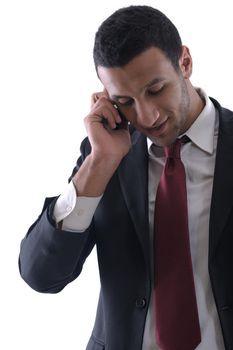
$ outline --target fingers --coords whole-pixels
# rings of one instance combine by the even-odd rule
[[[99,118],[99,122],[106,121],[106,122],[102,124],[105,124],[106,127],[106,123],[110,128],[115,129],[117,126],[117,124],[121,123],[122,120],[119,114],[117,109],[115,108],[114,103],[110,100],[106,90],[105,91],[96,93],[93,94],[91,98],[92,108],[90,113],[88,117],[94,116]]]
[[[91,109],[97,101],[102,97],[104,97],[108,99],[109,99],[109,96],[106,89],[103,89],[105,90],[101,92],[97,92],[93,94],[92,93],[91,100]]]

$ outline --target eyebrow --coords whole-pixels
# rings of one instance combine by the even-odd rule
[[[145,88],[149,88],[153,86],[154,85],[158,84],[165,80],[166,79],[162,77],[160,78],[156,78],[152,80],[143,87],[143,89]],[[114,100],[116,100],[122,98],[129,98],[130,100],[131,96],[123,95],[112,95],[111,99],[112,98]]]
[[[162,77],[160,78],[156,78],[151,81],[147,84],[144,86],[147,88],[160,83],[166,79]]]

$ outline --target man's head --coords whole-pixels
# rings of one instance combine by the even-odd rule
[[[182,47],[181,39],[177,30],[173,24],[163,13],[158,10],[148,6],[130,6],[118,10],[105,20],[99,28],[96,34],[94,48],[94,60],[96,68],[102,66],[107,68],[124,66],[136,56],[151,47],[156,47],[162,50],[172,63],[177,70]]]
[[[203,102],[193,87],[189,79],[192,72],[192,59],[187,47],[182,46],[179,34],[169,19],[158,10],[145,6],[131,6],[117,11],[102,24],[96,35],[94,51],[94,57],[97,73],[109,97],[118,107],[132,125],[154,142],[162,146],[171,144],[181,134],[189,128],[197,117],[203,107]]]

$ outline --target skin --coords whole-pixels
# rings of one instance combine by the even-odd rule
[[[128,122],[158,145],[163,146],[172,144],[180,134],[184,133],[193,123],[204,107],[204,103],[190,82],[192,71],[192,59],[188,49],[184,45],[179,62],[179,68],[175,69],[171,62],[161,50],[155,47],[150,48],[134,58],[126,66],[110,68],[101,67],[97,68],[98,75],[104,87],[104,91],[93,94],[90,112],[84,121],[92,148],[92,152],[86,159],[73,180],[78,196],[98,196],[103,193],[110,179],[122,160],[131,147],[130,138],[127,127]],[[116,105],[126,119],[125,121],[119,114]]]

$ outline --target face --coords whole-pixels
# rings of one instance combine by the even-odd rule
[[[179,69],[175,70],[171,62],[160,49],[154,47],[145,51],[141,54],[137,56],[126,65],[122,67],[112,68],[98,67],[98,75],[109,95],[110,99],[114,101],[129,122],[137,129],[157,144],[163,146],[168,145],[174,142],[178,135],[187,130],[196,118],[195,112],[191,109],[191,94],[189,90],[189,78],[191,74],[192,66],[192,61],[187,48],[184,47],[179,64]]]

